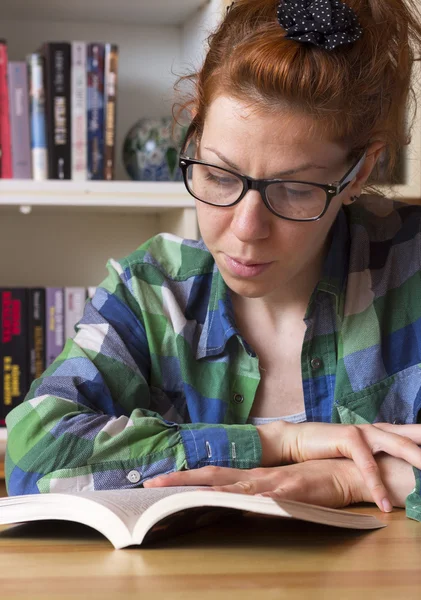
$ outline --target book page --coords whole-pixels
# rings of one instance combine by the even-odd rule
[[[91,492],[85,492],[74,494],[80,497],[86,497],[108,508],[114,513],[123,521],[130,532],[132,533],[136,522],[143,513],[153,504],[162,499],[182,492],[191,491],[198,489],[197,487],[185,487],[151,488],[141,488],[118,490],[111,490]]]

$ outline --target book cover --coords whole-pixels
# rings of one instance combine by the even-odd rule
[[[28,301],[29,305],[28,318],[28,333],[29,385],[35,379],[39,378],[45,370],[45,325],[46,320],[45,307],[45,299],[46,293],[44,288],[28,288]]]
[[[88,167],[88,179],[93,180],[103,180],[104,176],[104,58],[105,48],[104,44],[94,43],[89,43],[87,51],[87,108],[88,130],[88,147],[87,151]]]
[[[12,170],[14,179],[32,179],[29,117],[28,88],[27,67],[25,62],[9,61],[8,66],[9,105],[11,140]]]
[[[104,115],[105,121],[104,144],[104,180],[114,180],[115,160],[116,119],[116,105],[117,93],[118,71],[118,47],[114,44],[107,43],[105,47],[104,72],[104,98],[105,108]]]
[[[74,328],[77,322],[82,318],[86,299],[86,288],[82,287],[64,287],[64,312],[65,334],[65,341],[69,338],[73,338],[75,335],[75,330]]]
[[[388,526],[374,516],[342,510],[328,508],[290,500],[276,500],[266,497],[198,489],[193,487],[171,487],[154,489],[139,488],[77,493],[54,493],[13,496],[0,500],[0,524],[5,524],[54,519],[73,521],[87,525],[103,534],[117,549],[164,540],[179,534],[215,523],[222,517],[241,516],[245,519],[262,516],[279,519],[290,519],[350,529],[369,530],[382,528]]]
[[[44,62],[41,53],[34,53],[27,56],[29,86],[30,128],[31,146],[32,176],[34,180],[39,181],[48,179],[48,157],[46,127],[46,107],[44,81]]]
[[[2,415],[0,425],[4,425],[7,414],[16,406],[21,403],[29,390],[28,363],[28,294],[26,288],[0,288],[1,315],[0,330],[1,348],[0,383],[1,387],[0,396],[2,408]]]
[[[11,151],[10,116],[9,113],[8,75],[8,59],[7,44],[5,40],[0,39],[0,178],[13,178]]]
[[[46,287],[45,311],[46,317],[46,341],[45,358],[46,362],[45,369],[53,362],[62,351],[64,346],[64,292],[63,288],[57,287]]]
[[[72,150],[71,154],[72,158],[72,180],[87,180],[87,43],[79,41],[73,41],[71,47],[72,60],[71,65],[71,106]]]
[[[69,42],[50,42],[43,45],[43,55],[45,63],[45,82],[46,102],[49,179],[71,179],[71,125],[70,121],[71,107],[70,73],[71,69],[71,47]]]

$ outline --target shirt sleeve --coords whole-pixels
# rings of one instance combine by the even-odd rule
[[[232,425],[197,423],[180,424],[166,420],[151,409],[151,390],[148,384],[151,361],[142,313],[134,297],[114,267],[108,262],[109,275],[97,290],[93,300],[86,301],[83,318],[75,327],[76,336],[67,340],[63,351],[41,377],[33,382],[24,402],[12,410],[7,417],[8,437],[5,466],[8,495],[50,492],[78,491],[140,487],[145,480],[160,474],[212,465],[240,468],[254,468],[261,464],[261,446],[256,427],[249,425]]]
[[[421,522],[421,472],[418,468],[413,467],[415,478],[415,486],[412,492],[408,496],[406,500],[406,515],[410,518]]]

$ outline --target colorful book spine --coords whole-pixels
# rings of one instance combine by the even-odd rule
[[[69,42],[50,42],[43,45],[43,51],[45,62],[45,80],[47,115],[47,134],[48,146],[49,178],[62,180],[71,178],[71,96],[71,83],[70,79],[71,63],[71,47]]]
[[[28,296],[26,288],[2,288],[0,292],[0,333],[1,337],[0,394],[1,407],[0,426],[5,424],[5,418],[12,409],[23,401],[29,389],[28,380],[28,342],[27,338],[28,324]]]
[[[87,55],[87,46],[85,42],[73,41],[72,46],[71,83],[71,121],[72,133],[71,137],[72,141],[72,180],[87,180]]]
[[[104,151],[104,180],[113,180],[115,167],[115,148],[116,126],[116,104],[117,92],[118,70],[118,46],[108,43],[105,46],[104,71],[104,85],[105,95],[104,99],[105,107],[104,115],[105,120]]]
[[[7,44],[5,40],[0,40],[0,178],[13,178],[11,150],[10,118],[9,113],[8,77],[8,59]]]
[[[63,288],[55,287],[46,287],[46,294],[45,310],[46,318],[46,368],[51,365],[63,350],[64,344],[64,293]]]
[[[65,340],[75,337],[75,324],[81,319],[83,315],[86,298],[86,288],[80,287],[64,287],[64,310],[65,332]]]
[[[104,177],[104,55],[105,49],[104,44],[93,43],[88,44],[87,55],[87,108],[88,130],[88,148],[87,152],[88,164],[88,179],[95,180],[102,180]]]
[[[46,321],[45,304],[45,288],[30,288],[28,291],[29,310],[28,321],[28,339],[29,361],[29,383],[41,376],[45,369],[45,325]]]
[[[48,179],[48,157],[46,127],[46,109],[44,79],[44,62],[41,54],[34,53],[27,56],[29,83],[30,123],[31,141],[32,175],[33,179],[39,181]]]
[[[29,121],[28,88],[27,67],[25,62],[21,62],[9,61],[8,66],[9,106],[10,122],[12,166],[13,178],[18,179],[32,179],[31,159],[30,136]]]

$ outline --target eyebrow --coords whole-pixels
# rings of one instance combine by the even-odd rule
[[[280,178],[298,173],[304,171],[311,169],[315,169],[326,170],[327,167],[310,162],[304,164],[297,168],[277,173],[269,177],[269,179],[276,178]],[[230,161],[221,153],[212,147],[207,146],[204,148],[214,153],[225,163],[232,169],[236,171],[241,172],[240,168],[236,165]]]

